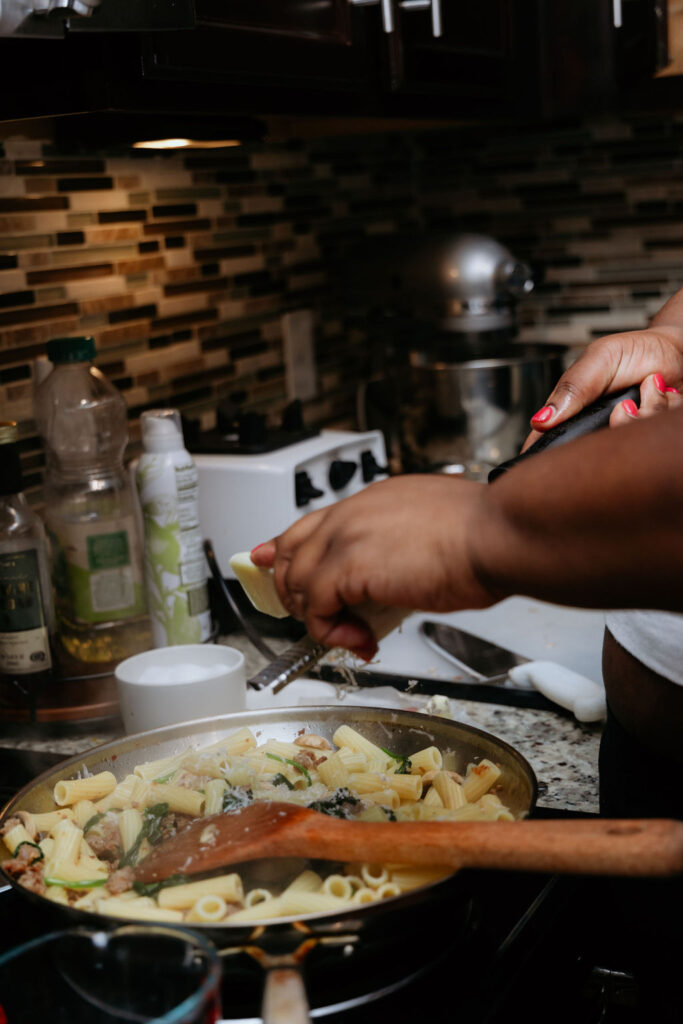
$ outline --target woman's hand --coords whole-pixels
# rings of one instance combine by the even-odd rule
[[[523,447],[524,451],[539,438],[541,434],[576,414],[603,394],[619,390],[634,384],[641,384],[640,411],[630,399],[616,406],[610,418],[611,427],[683,405],[683,398],[678,390],[683,382],[683,328],[657,323],[649,329],[606,336],[592,343],[560,379],[545,404],[531,419],[532,430]],[[665,313],[663,309],[655,321]]]
[[[683,406],[683,396],[676,387],[668,386],[662,374],[656,373],[650,375],[643,380],[640,387],[640,403],[638,407],[633,401],[628,399],[618,404],[612,411],[609,422],[610,427],[618,426],[677,408]]]
[[[651,416],[627,430],[602,430],[526,460],[488,486],[438,475],[407,475],[376,483],[350,498],[304,517],[279,537],[255,548],[251,558],[256,565],[274,566],[277,590],[289,612],[304,620],[313,638],[329,646],[342,646],[367,659],[375,655],[376,641],[367,625],[350,615],[348,609],[367,601],[400,609],[438,612],[483,608],[514,594],[575,607],[602,608],[648,608],[683,612],[683,443],[683,407],[665,416]]]
[[[349,613],[349,608],[367,601],[398,608],[441,612],[465,608],[485,608],[503,596],[489,591],[479,578],[474,547],[481,510],[481,499],[486,485],[435,475],[406,475],[375,483],[350,498],[303,517],[279,537],[255,548],[251,555],[254,564],[274,567],[275,583],[282,602],[292,615],[304,620],[311,637],[327,645],[344,647],[367,660],[373,656],[378,645],[369,627]]]

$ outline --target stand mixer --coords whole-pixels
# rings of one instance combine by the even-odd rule
[[[475,233],[426,239],[414,247],[397,274],[404,307],[407,298],[415,318],[411,330],[401,323],[402,339],[385,360],[385,368],[364,387],[358,410],[362,429],[381,425],[381,416],[394,401],[403,471],[464,472],[481,479],[490,467],[515,455],[527,434],[530,416],[540,407],[563,369],[564,346],[517,343],[516,309],[518,301],[534,289],[531,268],[493,238]],[[388,316],[381,329],[387,339],[393,328]]]

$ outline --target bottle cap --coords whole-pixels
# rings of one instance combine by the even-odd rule
[[[180,412],[175,409],[162,409],[158,410],[149,410],[142,413],[141,420],[142,441],[145,450],[149,452],[163,452],[183,449],[184,445]]]
[[[75,336],[73,337],[60,337],[52,339],[47,342],[47,355],[49,360],[56,365],[65,363],[91,361],[95,357],[96,351],[94,339],[90,336]]]
[[[17,442],[18,437],[18,432],[17,423],[14,421],[0,421],[0,444],[5,444]]]
[[[0,496],[19,494],[23,488],[22,472],[19,451],[17,442],[18,436],[17,424],[13,421],[0,421]]]

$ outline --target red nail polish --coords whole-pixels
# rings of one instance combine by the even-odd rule
[[[677,388],[667,386],[665,389],[666,394],[667,393],[674,393],[678,394],[680,393]]]
[[[251,554],[263,545],[266,542],[261,542],[253,548],[251,549],[250,554]]]
[[[658,391],[662,394],[664,394],[666,390],[666,383],[662,375],[656,372],[653,377],[653,381]]]
[[[545,406],[536,413],[534,415],[531,419],[531,423],[545,423],[553,416],[554,410],[552,406]]]
[[[622,406],[628,415],[632,417],[637,417],[639,412],[638,408],[633,400],[629,399],[622,401]]]

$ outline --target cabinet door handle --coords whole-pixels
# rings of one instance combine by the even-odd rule
[[[612,0],[613,18],[613,24],[615,28],[621,28],[623,23],[622,12],[622,0]]]
[[[64,15],[75,14],[84,17],[90,17],[95,9],[101,2],[101,0],[34,0],[33,7],[26,13],[41,14],[48,14],[59,9]]]
[[[355,6],[365,6],[380,5],[381,9],[383,29],[387,33],[393,33],[394,27],[393,0],[349,0],[349,3]]]
[[[399,6],[405,10],[425,10],[429,9],[431,11],[432,31],[433,37],[438,39],[442,34],[442,23],[441,0],[399,0]]]
[[[441,0],[399,0],[398,6],[406,10],[431,10],[432,32],[434,38],[442,36],[442,23]],[[349,0],[349,3],[355,6],[368,6],[381,5],[383,30],[387,33],[394,33],[394,23],[393,0]],[[621,0],[614,0],[615,4]]]

